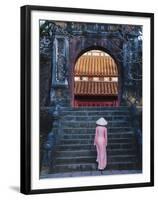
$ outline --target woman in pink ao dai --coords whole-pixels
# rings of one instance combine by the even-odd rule
[[[96,126],[97,124],[95,135],[94,141],[94,145],[96,146],[97,153],[97,157],[96,161],[98,162],[98,169],[100,170],[104,170],[107,164],[107,154],[106,150],[107,144],[107,128],[105,126],[107,125],[107,121],[103,118],[100,118],[100,119],[96,121]]]

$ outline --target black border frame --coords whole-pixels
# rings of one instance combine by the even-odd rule
[[[21,160],[20,185],[20,192],[24,194],[32,194],[51,193],[64,192],[83,191],[98,190],[109,189],[128,188],[139,187],[154,186],[154,13],[132,12],[125,11],[101,10],[74,8],[54,7],[31,5],[21,6],[21,89],[20,87],[21,95],[21,141],[20,149],[21,147],[20,156]],[[69,188],[41,189],[32,190],[31,187],[31,10],[42,11],[53,11],[75,13],[80,13],[99,14],[121,16],[145,17],[150,18],[150,55],[151,59],[150,64],[150,93],[151,91],[150,100],[150,121],[151,125],[150,130],[150,136],[151,140],[150,147],[150,181],[148,182],[137,183],[121,184],[94,186],[70,187]]]

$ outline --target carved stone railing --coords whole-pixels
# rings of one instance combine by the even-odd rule
[[[135,105],[137,104],[130,101],[128,101],[129,105],[130,105],[131,113],[131,122],[133,129],[134,132],[136,137],[136,142],[135,140],[137,155],[137,165],[138,165],[137,167],[141,169],[142,167],[142,133],[143,135],[142,130],[142,106]]]
[[[58,133],[59,129],[59,121],[60,115],[57,107],[42,107],[41,109],[40,116],[41,120],[43,118],[45,122],[42,125],[40,129],[40,174],[41,176],[45,174],[49,173],[50,168],[52,167],[54,163],[53,164],[54,159],[53,158],[55,155],[56,145],[59,143],[60,139],[60,133]]]

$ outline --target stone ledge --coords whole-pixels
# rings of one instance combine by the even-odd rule
[[[142,173],[142,170],[105,170],[101,171],[97,170],[99,171],[90,171],[70,172],[58,173],[50,174],[44,174],[40,176],[40,179],[49,178],[58,178],[71,177],[75,177],[90,176],[110,175],[114,175],[129,174],[135,174]]]

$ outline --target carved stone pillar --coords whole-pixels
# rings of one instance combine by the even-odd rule
[[[52,51],[52,83],[51,94],[51,98],[52,106],[54,103],[59,105],[64,106],[64,103],[67,102],[68,94],[68,74],[69,56],[69,47],[68,38],[65,36],[61,35],[57,35],[54,40]]]

